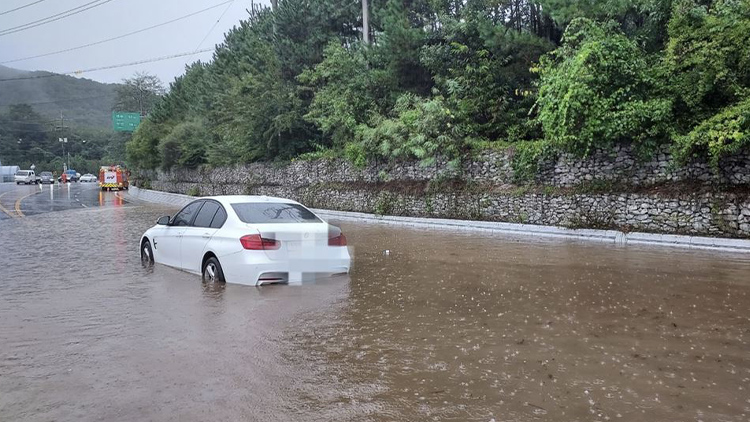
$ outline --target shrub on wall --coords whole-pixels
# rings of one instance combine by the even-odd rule
[[[527,182],[532,181],[538,172],[540,163],[546,159],[548,159],[554,155],[553,149],[551,143],[545,140],[538,140],[536,141],[529,141],[516,143],[513,147],[511,164],[515,180],[519,182]]]
[[[704,121],[686,135],[677,137],[673,150],[677,159],[683,163],[706,154],[708,155],[709,161],[714,169],[718,171],[720,159],[739,152],[750,145],[750,97],[744,101],[734,106],[728,107],[715,115]]]
[[[626,37],[614,25],[597,23],[587,19],[574,19],[566,30],[563,46],[542,58],[537,70],[540,76],[537,119],[543,127],[545,139],[557,148],[583,157],[587,156],[596,149],[610,147],[616,142],[632,142],[636,150],[647,152],[653,150],[657,142],[667,138],[672,106],[670,99],[658,95],[661,90],[657,76],[657,69],[650,66],[648,55],[640,49],[635,41]]]

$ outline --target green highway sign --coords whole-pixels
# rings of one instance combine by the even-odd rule
[[[139,125],[141,121],[141,117],[139,113],[113,112],[112,115],[113,126],[115,131],[131,132],[136,130]]]

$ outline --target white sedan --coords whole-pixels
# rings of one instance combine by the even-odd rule
[[[88,182],[97,182],[97,177],[92,174],[85,174],[79,178],[79,181],[83,183]]]
[[[144,265],[151,265],[155,262],[201,275],[204,282],[225,282],[249,285],[260,285],[270,283],[298,282],[304,277],[349,272],[351,260],[344,235],[339,228],[329,225],[307,208],[292,200],[261,196],[218,196],[197,199],[186,206],[172,218],[166,216],[159,218],[156,225],[145,232],[140,241],[141,260]]]

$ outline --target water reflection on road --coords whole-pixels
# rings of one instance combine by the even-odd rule
[[[102,207],[0,221],[0,420],[256,420],[260,421],[395,420],[745,420],[750,413],[749,319],[750,265],[745,257],[666,249],[619,248],[602,245],[415,230],[389,226],[341,223],[356,253],[352,276],[291,287],[205,286],[197,277],[160,266],[147,270],[139,266],[137,240],[158,216],[175,210],[146,204],[117,203],[113,193],[102,193]]]

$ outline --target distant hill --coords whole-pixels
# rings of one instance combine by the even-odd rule
[[[61,110],[68,124],[78,127],[111,128],[111,112],[115,99],[115,90],[118,84],[106,84],[87,79],[80,79],[69,76],[59,75],[59,76],[25,79],[14,81],[0,81],[0,112],[6,112],[9,104],[25,103],[31,105],[35,111],[51,119],[59,119]],[[49,75],[53,73],[41,71],[26,71],[0,66],[0,79],[31,77]]]

